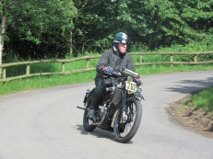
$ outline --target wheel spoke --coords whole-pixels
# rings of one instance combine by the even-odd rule
[[[123,138],[129,134],[132,129],[133,128],[136,117],[136,108],[134,104],[135,103],[131,103],[131,105],[127,105],[127,116],[128,118],[124,126],[124,128],[121,127],[123,119],[121,118],[123,117],[121,117],[119,126],[117,128],[119,132],[119,136]]]

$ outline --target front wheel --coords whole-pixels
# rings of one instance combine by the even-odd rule
[[[119,110],[115,118],[114,124],[114,128],[113,128],[115,136],[115,140],[119,142],[125,143],[130,141],[133,138],[137,131],[139,127],[141,121],[142,115],[142,105],[140,101],[136,100],[133,98],[129,98],[128,100],[127,98],[126,105],[127,110],[124,116],[123,113],[123,112]]]

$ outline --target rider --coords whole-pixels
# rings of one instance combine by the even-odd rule
[[[127,43],[128,37],[126,33],[120,32],[115,35],[115,39],[114,39],[112,48],[111,48],[104,52],[99,61],[99,62],[96,67],[97,74],[95,79],[95,83],[96,87],[92,97],[91,100],[90,107],[92,116],[94,117],[95,111],[96,110],[97,110],[102,98],[106,93],[106,83],[108,78],[109,80],[109,76],[113,74],[114,71],[118,71],[122,69],[126,68],[130,70],[135,71],[135,69],[132,62],[132,59],[129,53],[127,53]],[[136,79],[137,84],[140,86],[141,82],[139,77],[138,79]]]

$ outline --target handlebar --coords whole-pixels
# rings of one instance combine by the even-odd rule
[[[126,69],[120,69],[119,71],[115,71],[112,73],[112,77],[122,77],[131,76],[135,78],[139,77],[139,74],[135,72],[125,68]]]
[[[135,78],[139,77],[139,74],[131,70],[125,68],[125,69],[122,70],[123,74],[128,75],[126,76],[131,76]]]

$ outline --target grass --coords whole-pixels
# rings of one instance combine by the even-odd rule
[[[46,76],[34,77],[12,81],[5,83],[0,83],[0,95],[12,93],[20,91],[32,90],[34,89],[51,87],[59,85],[72,84],[88,82],[90,82],[94,81],[95,74],[94,70],[93,72],[79,73],[69,75],[65,75],[61,76],[62,75]],[[171,67],[159,65],[155,65],[151,66],[141,66],[136,68],[136,70],[142,77],[145,75],[155,74],[168,73],[178,72],[191,71],[209,70],[213,70],[213,65],[205,65],[185,66],[183,65]],[[53,64],[52,66],[45,66],[48,68],[43,68],[41,69],[49,71],[48,70],[49,67],[52,68],[56,67],[58,70],[57,65]],[[74,67],[74,66],[69,65],[65,67],[68,69],[79,67],[78,66]],[[80,65],[77,63],[72,63],[75,65]],[[40,64],[38,68],[39,71],[40,69]],[[83,63],[82,65],[79,66],[83,66]]]
[[[190,103],[198,108],[203,109],[207,109],[207,111],[209,111],[213,112],[213,87],[212,87],[202,90],[196,94],[192,96]]]
[[[211,87],[201,90],[198,92],[192,95],[192,96],[185,104],[184,102],[184,107],[194,107],[208,114],[208,116],[209,116],[213,117],[213,94],[212,96],[213,92],[213,87]]]
[[[32,89],[44,88],[53,87],[58,85],[73,84],[82,83],[92,81],[95,75],[95,73],[93,72],[89,72],[82,74],[78,74],[59,76],[60,75],[54,76],[48,76],[34,77],[26,79],[23,79],[12,81],[5,83],[0,83],[0,95],[5,94],[14,93],[19,91],[34,90]]]
[[[180,72],[197,71],[202,71],[213,70],[213,65],[190,65],[192,66],[186,65],[179,65],[171,67],[168,65],[154,65],[150,66],[145,66],[137,68],[137,72],[139,72],[142,76],[145,75],[154,74],[169,73]]]

